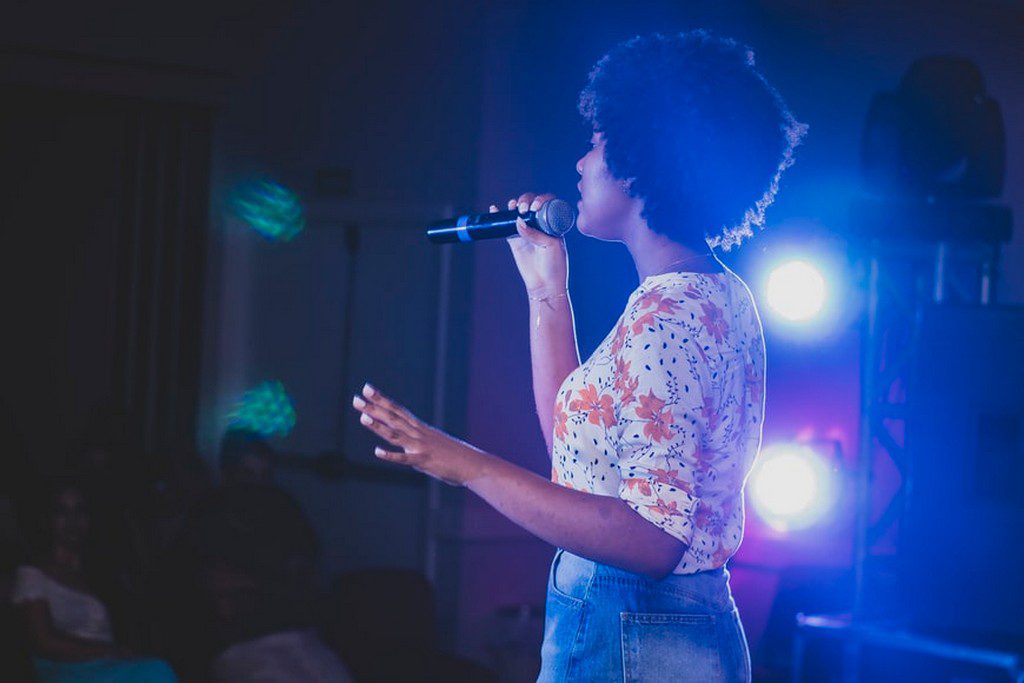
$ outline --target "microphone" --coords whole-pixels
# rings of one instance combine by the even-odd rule
[[[492,213],[464,215],[431,223],[425,236],[432,242],[438,244],[475,241],[508,237],[517,235],[516,218],[521,217],[527,225],[554,237],[561,237],[574,227],[576,219],[576,209],[566,201],[558,199],[551,199],[546,202],[535,212],[531,211],[521,214],[516,209]]]

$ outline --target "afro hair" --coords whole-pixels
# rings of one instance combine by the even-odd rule
[[[629,181],[629,194],[644,201],[643,216],[652,230],[694,247],[703,239],[709,247],[729,250],[764,225],[764,211],[774,200],[783,171],[793,163],[793,151],[808,130],[790,112],[779,94],[754,67],[754,52],[733,40],[698,30],[672,35],[639,36],[618,45],[596,63],[580,96],[579,112],[604,139],[606,162],[613,177]],[[694,234],[695,225],[704,233]]]

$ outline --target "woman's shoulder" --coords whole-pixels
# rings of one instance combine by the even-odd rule
[[[730,270],[719,273],[680,272],[660,274],[646,278],[630,297],[618,332],[622,338],[616,348],[630,346],[645,349],[657,346],[666,347],[695,341],[706,351],[728,354],[743,348],[760,336],[760,322],[751,292],[741,278]]]
[[[43,570],[37,566],[30,564],[21,564],[15,570],[15,578],[22,578],[36,580],[45,580],[49,578]]]
[[[14,574],[14,579],[10,599],[15,603],[40,599],[44,598],[48,595],[53,584],[53,580],[43,572],[40,568],[33,565],[25,564],[17,567]]]
[[[720,273],[673,272],[647,277],[631,295],[626,308],[627,317],[637,317],[655,310],[658,317],[665,319],[680,318],[691,319],[700,314],[705,306],[728,307],[735,298],[737,290],[746,288],[736,275],[728,271]]]

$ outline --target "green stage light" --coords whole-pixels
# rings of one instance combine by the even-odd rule
[[[286,436],[296,424],[296,414],[293,404],[282,383],[277,381],[267,381],[245,392],[227,418],[228,428],[244,429],[255,432],[267,437],[274,436]]]
[[[291,240],[301,233],[305,226],[305,219],[303,206],[297,194],[282,185],[269,180],[262,179],[239,183],[229,194],[227,203],[231,213],[269,240],[286,242]]]

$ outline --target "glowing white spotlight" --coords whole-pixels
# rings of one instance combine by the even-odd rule
[[[779,444],[763,450],[758,463],[751,475],[750,488],[751,503],[759,516],[775,529],[783,531],[810,526],[824,517],[833,508],[836,493],[835,476],[826,460],[810,448],[797,444]]]
[[[815,267],[806,261],[793,260],[776,267],[769,275],[766,288],[766,295],[769,306],[781,316],[789,321],[805,321],[817,315],[824,306],[827,290],[824,277]]]

